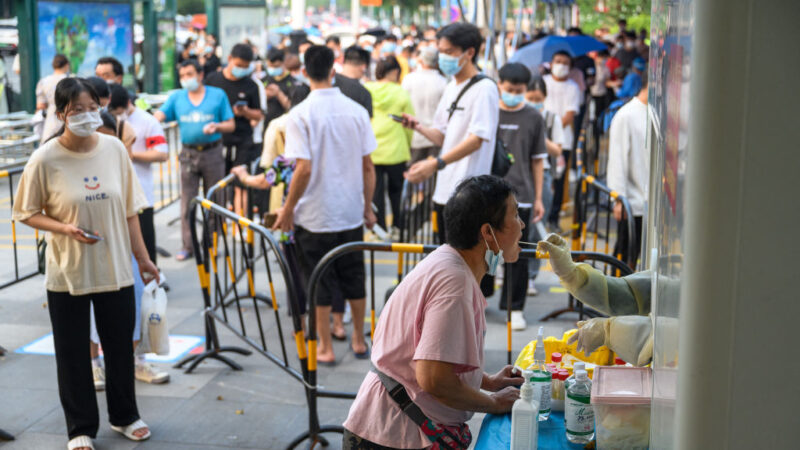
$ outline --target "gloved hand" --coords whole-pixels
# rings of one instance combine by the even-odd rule
[[[577,265],[573,262],[568,244],[560,235],[550,233],[545,240],[537,242],[537,252],[542,253],[549,253],[550,262],[554,272],[561,280],[563,284],[568,285],[581,286],[586,278],[585,274],[577,269]]]
[[[577,341],[577,350],[582,351],[588,356],[606,343],[609,332],[610,318],[593,318],[586,321],[581,321],[577,323],[578,328],[577,332],[570,337],[567,343],[572,344]]]

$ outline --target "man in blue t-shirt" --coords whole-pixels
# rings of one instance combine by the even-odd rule
[[[183,146],[179,156],[181,172],[181,197],[182,249],[175,257],[181,261],[192,257],[191,235],[189,225],[189,202],[198,192],[201,177],[205,192],[225,176],[225,162],[222,150],[222,133],[231,133],[235,127],[233,113],[226,94],[222,89],[202,85],[203,73],[196,60],[187,60],[180,64],[179,73],[182,90],[171,95],[160,109],[153,114],[160,121],[177,121]]]

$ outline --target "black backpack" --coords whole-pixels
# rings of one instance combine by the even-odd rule
[[[495,146],[492,163],[491,174],[502,178],[508,173],[514,162],[514,156],[507,152],[505,145],[496,131],[495,140]],[[469,82],[461,90],[449,109],[448,122],[456,110],[459,101],[468,89],[480,81],[489,78],[482,74],[478,74],[471,78]]]

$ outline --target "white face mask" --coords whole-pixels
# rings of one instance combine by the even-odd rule
[[[80,137],[88,137],[98,129],[103,123],[100,117],[99,111],[90,111],[82,113],[68,116],[66,126],[72,133]]]
[[[552,75],[558,78],[566,78],[569,73],[569,66],[565,64],[558,63],[552,65],[551,70]]]
[[[503,250],[501,249],[491,226],[490,225],[490,230],[495,241],[499,249],[499,253],[495,254],[490,248],[487,241],[485,240],[486,249],[485,256],[485,261],[488,267],[487,270],[487,274],[491,276],[495,276],[498,265],[504,264]]]

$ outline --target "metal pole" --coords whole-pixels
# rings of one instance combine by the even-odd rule
[[[351,19],[351,24],[354,29],[355,33],[359,33],[359,27],[361,15],[360,0],[351,0],[351,13],[350,11]]]
[[[537,0],[532,0],[532,8],[530,18],[529,27],[529,31],[532,36],[536,30],[536,15],[537,7],[538,5]]]
[[[143,4],[143,19],[144,39],[142,49],[142,60],[141,64],[144,64],[145,71],[144,86],[144,91],[150,93],[157,93],[159,90],[159,83],[160,65],[158,57],[158,22],[157,13],[154,7],[153,0],[146,0]],[[136,74],[134,72],[134,79]]]
[[[207,24],[206,31],[212,34],[220,40],[219,29],[219,0],[205,0],[205,9],[207,16]]]
[[[501,11],[500,36],[499,40],[500,46],[500,61],[498,61],[498,68],[505,64],[507,57],[505,41],[506,37],[506,22],[508,6],[509,0],[503,0]]]
[[[492,54],[494,43],[494,30],[495,16],[496,4],[497,0],[491,0],[490,7],[489,18],[489,22],[487,23],[487,27],[489,31],[485,48],[484,63],[484,70],[488,69],[489,56]]]
[[[22,108],[30,113],[35,111],[35,86],[40,76],[39,70],[38,19],[36,4],[35,0],[15,0],[14,11],[18,21],[19,43],[18,49],[25,49],[19,53],[20,64]]]
[[[514,33],[514,37],[512,43],[512,47],[515,51],[517,49],[519,42],[519,37],[521,33],[522,17],[524,12],[525,6],[525,0],[520,0],[518,15],[517,13],[516,18]]]

